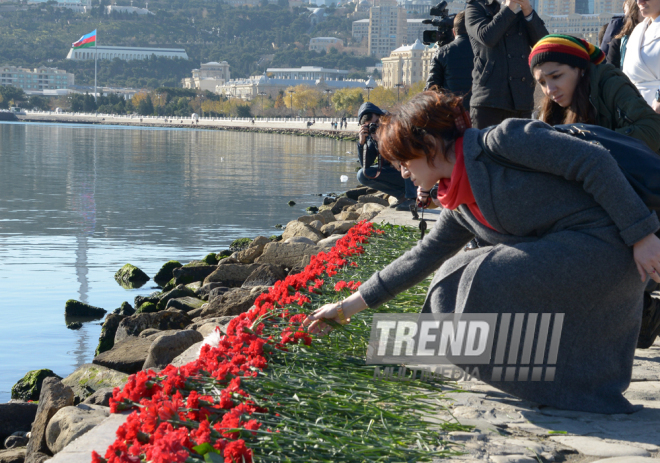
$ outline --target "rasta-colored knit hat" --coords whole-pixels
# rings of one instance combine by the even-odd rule
[[[531,52],[529,58],[530,69],[533,70],[536,65],[548,62],[556,62],[583,69],[586,69],[589,63],[600,64],[605,60],[605,54],[597,47],[582,39],[567,35],[555,34],[551,34],[544,37],[536,43]]]

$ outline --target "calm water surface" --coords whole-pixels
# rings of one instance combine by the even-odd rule
[[[112,279],[115,272],[127,261],[138,266],[152,277],[166,260],[175,259],[186,262],[226,248],[234,238],[282,233],[273,227],[301,216],[307,206],[321,204],[317,194],[345,190],[340,175],[349,175],[349,185],[355,184],[355,167],[354,144],[318,138],[202,130],[136,128],[46,124],[0,123],[0,346],[0,403],[9,400],[11,386],[29,370],[48,367],[63,378],[81,364],[91,362],[101,328],[99,322],[85,323],[80,331],[66,329],[64,318],[64,302],[73,298],[111,311],[127,301],[156,290],[153,281],[136,290],[124,290]],[[298,204],[292,208],[286,204],[292,199]]]

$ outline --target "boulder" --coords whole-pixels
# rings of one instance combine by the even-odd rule
[[[231,287],[240,287],[247,278],[259,265],[255,263],[256,264],[235,264],[219,265],[217,269],[204,280],[204,284],[216,282],[220,283],[224,286]],[[275,243],[270,243],[264,248],[266,249]],[[257,260],[261,259],[261,255]]]
[[[324,223],[319,220],[314,220],[308,225],[318,230],[320,230],[324,224]]]
[[[271,264],[261,264],[246,280],[242,286],[244,288],[258,286],[272,286],[278,281],[284,279],[287,275],[282,266]]]
[[[220,286],[215,288],[210,291],[208,300],[210,301],[210,300],[223,294],[224,294],[230,290],[230,288],[224,286]]]
[[[358,200],[361,196],[366,195],[367,195],[370,189],[367,187],[359,187],[352,189],[348,190],[344,193],[346,197],[354,200]]]
[[[66,325],[67,329],[76,330],[78,330],[82,328],[82,323],[78,321],[68,321]]]
[[[379,213],[387,207],[380,204],[374,203],[367,203],[362,207],[361,212],[362,214],[371,212],[375,212]]]
[[[180,284],[171,290],[161,295],[159,300],[157,304],[158,309],[161,310],[165,309],[167,302],[171,299],[185,297],[187,296],[194,297],[195,293],[184,285]]]
[[[11,388],[11,398],[25,401],[30,400],[38,400],[41,392],[42,385],[45,379],[49,377],[54,377],[59,380],[63,379],[49,369],[31,370]]]
[[[24,463],[26,456],[26,447],[20,448],[14,448],[6,450],[0,450],[0,463]]]
[[[354,204],[357,204],[357,201],[349,198],[347,197],[340,197],[332,206],[331,210],[332,214],[338,215],[341,211],[342,213],[343,208],[346,207],[350,206]]]
[[[209,265],[216,265],[218,262],[217,254],[215,253],[208,253],[201,261]]]
[[[358,202],[364,204],[369,203],[373,203],[381,205],[385,207],[389,207],[389,203],[388,200],[383,198],[383,197],[375,195],[369,195],[364,195],[359,197]]]
[[[102,318],[106,314],[106,310],[101,308],[95,307],[72,299],[65,302],[65,317],[71,317],[86,318],[95,319]]]
[[[309,225],[307,225],[297,221],[293,221],[288,224],[285,230],[282,235],[282,239],[285,241],[290,238],[295,237],[303,237],[307,238],[311,240],[315,243],[326,237],[317,229]]]
[[[195,292],[196,297],[197,297],[204,300],[208,300],[209,295],[210,291],[216,288],[221,287],[222,287],[222,284],[217,282],[212,282],[214,283],[209,283],[202,286]]]
[[[173,277],[174,275],[176,285],[187,284],[198,281],[202,281],[218,267],[215,265],[209,265],[204,263],[202,264],[188,264],[173,270]]]
[[[21,431],[17,431],[5,439],[4,444],[4,448],[8,449],[20,447],[26,447],[29,441],[29,432]],[[37,407],[35,403],[35,412]]]
[[[336,220],[335,216],[334,215],[331,211],[332,210],[325,210],[320,212],[314,216],[312,217],[316,217],[321,216],[317,219],[320,220],[323,218],[324,225],[332,222]]]
[[[170,335],[162,335],[156,338],[151,345],[147,358],[142,368],[147,369],[160,370],[164,368],[176,357],[192,345],[203,340],[203,336],[198,331],[192,330],[184,330]]]
[[[194,329],[198,331],[205,337],[208,335],[211,330],[209,331],[208,327],[203,331],[200,329],[204,326],[209,325],[216,326],[220,326],[221,332],[226,332],[226,325],[236,316],[222,316],[218,317],[213,317],[201,320],[188,326],[187,329]]]
[[[26,451],[26,456],[24,462],[25,463],[43,463],[51,459],[52,458],[50,454],[48,454],[41,452],[34,452],[28,455],[27,450]]]
[[[231,256],[226,257],[219,261],[218,266],[223,265],[239,263],[238,260],[233,257],[233,253]]]
[[[35,418],[38,405],[36,403],[18,402],[0,403],[0,440],[4,440],[16,432],[30,432],[31,425]]]
[[[82,403],[89,405],[99,405],[109,407],[109,401],[113,394],[113,389],[115,388],[109,387],[101,388],[85,399]]]
[[[182,267],[182,264],[180,262],[172,260],[165,263],[157,273],[154,277],[154,282],[162,287],[170,281],[173,277],[172,271],[176,268]]]
[[[325,205],[325,206],[333,204],[337,199],[336,197],[326,196],[323,201],[323,205]]]
[[[257,246],[250,245],[247,249],[238,252],[234,255],[234,259],[238,262],[244,264],[249,264],[253,263],[256,258],[260,256],[263,251],[265,244],[261,244]]]
[[[129,263],[127,263],[119,270],[114,275],[115,280],[123,287],[129,289],[138,288],[144,285],[151,278],[139,268]]]
[[[152,302],[150,303],[156,304],[159,302],[159,298],[154,296],[136,296],[134,299],[134,304],[136,309],[139,309],[140,306],[147,302]]]
[[[322,214],[318,213],[316,214],[309,215],[298,217],[297,221],[308,225],[315,221],[321,221],[324,225],[326,222],[326,217]]]
[[[170,362],[173,366],[180,367],[186,364],[199,358],[199,353],[203,343],[203,341],[194,344]]]
[[[123,316],[123,317],[132,315],[135,313],[135,309],[131,306],[131,304],[125,301],[121,305],[118,309],[116,309],[112,312],[113,314]]]
[[[196,293],[197,290],[201,288],[202,284],[202,282],[200,281],[195,281],[197,282],[190,283],[185,285],[186,288]]]
[[[154,313],[148,313],[138,314],[128,317],[121,321],[117,330],[115,337],[115,344],[128,336],[137,336],[143,331],[148,328],[154,328],[158,330],[181,329],[190,324],[191,320],[187,315],[164,311]]]
[[[303,267],[309,263],[311,255],[317,254],[320,250],[317,246],[308,244],[288,243],[277,242],[279,243],[270,243],[266,246],[262,255],[256,259],[255,263],[269,263],[277,265],[282,265],[288,268]],[[330,225],[324,225],[325,228]]]
[[[319,241],[318,246],[324,248],[332,248],[336,243],[339,239],[343,238],[344,235],[340,234],[334,234],[323,240]]]
[[[136,312],[137,314],[146,313],[154,313],[160,311],[157,304],[150,302],[144,302],[138,309]]]
[[[399,199],[394,196],[389,196],[388,201],[389,206],[395,206],[399,204]]]
[[[355,211],[342,211],[337,217],[338,221],[355,221],[360,215],[360,213]]]
[[[242,250],[247,248],[253,240],[250,238],[241,238],[234,240],[230,245],[229,250],[233,252],[241,251]]]
[[[99,424],[109,416],[109,408],[104,406],[96,405],[79,404],[78,406],[70,406],[62,408],[51,418],[46,429],[46,442],[50,451],[54,454],[58,453],[68,444],[78,437],[84,434]]]
[[[374,218],[380,213],[378,212],[373,211],[371,212],[366,212],[361,214],[356,221],[357,222],[366,221],[370,221]]]
[[[93,358],[93,364],[102,366],[111,369],[130,374],[136,373],[141,370],[148,355],[149,349],[153,341],[152,339],[135,336],[128,336],[115,343],[112,349]]]
[[[147,328],[138,335],[140,337],[146,338],[155,334],[162,334],[163,330],[159,330],[154,328]],[[169,331],[167,330],[165,330],[165,331]],[[174,331],[176,330],[171,330]]]
[[[203,310],[206,306],[206,304],[203,305],[203,306],[197,309],[195,309],[187,313],[188,316],[192,319],[193,319],[200,316]]]
[[[300,236],[296,236],[289,238],[282,242],[289,244],[294,243],[315,245],[316,243],[308,238]]]
[[[76,404],[83,401],[98,391],[107,388],[122,387],[126,382],[128,378],[127,374],[103,366],[90,364],[84,364],[79,367],[72,373],[61,381],[64,385],[71,388],[74,394]]]
[[[323,233],[329,236],[333,234],[343,234],[347,233],[350,228],[355,225],[356,221],[338,221],[325,225],[322,229]]]
[[[98,345],[95,352],[96,355],[111,349],[114,344],[115,336],[119,323],[126,317],[112,313],[107,315],[102,327]]]
[[[58,378],[53,377],[49,377],[44,380],[39,398],[39,402],[35,418],[31,430],[31,436],[26,451],[26,462],[30,462],[43,461],[41,455],[49,455],[50,451],[47,445],[46,438],[46,432],[47,426],[52,417],[62,408],[73,405],[74,401],[74,394],[71,388],[64,385]]]
[[[201,314],[202,318],[237,315],[245,312],[251,308],[260,292],[252,293],[249,288],[245,289],[241,288],[228,292],[221,296],[211,300],[208,305]]]
[[[190,311],[201,307],[206,301],[193,297],[187,296],[182,298],[170,299],[167,303],[166,310],[172,308],[180,310],[186,313]]]
[[[364,204],[360,203],[358,203],[343,209],[343,212],[361,212],[363,207],[364,207]],[[341,213],[336,216],[337,217],[338,217],[342,214]],[[341,219],[337,218],[337,221]]]

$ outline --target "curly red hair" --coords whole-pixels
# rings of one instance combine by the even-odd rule
[[[437,152],[427,136],[433,137],[436,143],[440,143],[441,151],[444,155],[449,145],[463,134],[456,124],[457,118],[462,121],[465,111],[462,104],[462,98],[449,93],[430,90],[416,95],[408,102],[393,112],[381,117],[380,125],[378,130],[379,150],[382,156],[390,162],[395,161],[402,163],[415,159],[426,157],[429,166]]]

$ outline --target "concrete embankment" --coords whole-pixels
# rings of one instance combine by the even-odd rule
[[[241,118],[200,118],[196,119],[177,117],[99,115],[83,113],[30,112],[26,115],[19,115],[19,120],[29,122],[115,125],[144,127],[193,128],[263,133],[288,134],[301,136],[322,137],[353,141],[356,140],[357,122],[353,119],[349,119],[348,128],[334,130],[330,120],[296,119],[275,118],[261,119]],[[308,126],[311,121],[315,123]]]

